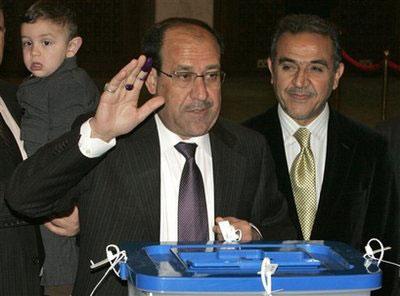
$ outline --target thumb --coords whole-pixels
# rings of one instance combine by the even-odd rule
[[[146,118],[153,112],[163,105],[165,102],[165,101],[164,97],[160,96],[156,96],[147,101],[147,102],[138,109],[138,114],[139,120],[140,122],[144,120]]]

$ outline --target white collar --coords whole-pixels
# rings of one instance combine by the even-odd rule
[[[295,141],[297,142],[293,135],[300,127],[305,127],[310,130],[311,134],[319,140],[322,138],[324,133],[327,129],[329,117],[329,107],[327,103],[326,103],[324,108],[322,112],[309,124],[305,126],[300,125],[283,110],[280,104],[278,104],[278,115],[281,125],[283,132],[284,142],[288,144]]]

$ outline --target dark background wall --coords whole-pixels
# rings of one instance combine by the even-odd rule
[[[400,25],[399,21],[400,15],[400,1],[396,0],[307,0],[300,1],[286,0],[215,0],[215,14],[214,19],[215,27],[223,34],[228,49],[224,58],[225,68],[229,71],[237,71],[244,72],[257,69],[257,62],[268,56],[268,49],[272,32],[278,19],[289,13],[309,13],[316,14],[329,20],[336,24],[341,33],[341,42],[343,47],[353,58],[373,61],[383,59],[383,50],[389,49],[393,59],[399,60],[400,38]]]
[[[285,0],[214,0],[214,27],[224,35],[227,50],[223,60],[223,66],[230,76],[265,72],[263,61],[268,55],[269,42],[271,34],[278,19],[288,13],[313,13],[329,19],[335,23],[342,33],[341,37],[343,48],[355,58],[374,61],[382,59],[382,50],[389,49],[393,60],[400,61],[400,18],[400,0],[305,0],[301,1]],[[80,31],[85,43],[78,54],[79,63],[100,84],[112,75],[131,58],[138,55],[140,47],[140,39],[144,31],[154,22],[155,0],[68,0],[67,2],[77,11]],[[9,6],[7,12],[7,35],[5,59],[0,74],[4,77],[18,82],[28,74],[24,68],[21,55],[19,36],[20,15],[35,1],[29,0],[8,0]],[[357,71],[348,66],[346,72]]]
[[[130,0],[116,0],[112,1],[94,0],[67,0],[68,4],[76,11],[78,20],[80,34],[83,38],[84,42],[78,54],[79,65],[84,68],[95,78],[110,77],[124,64],[140,52],[140,37],[143,33],[154,21],[154,1]],[[8,1],[6,20],[7,31],[6,38],[6,48],[4,62],[1,68],[2,76],[18,79],[28,74],[24,68],[20,46],[19,31],[20,19],[26,9],[36,1],[28,0]]]

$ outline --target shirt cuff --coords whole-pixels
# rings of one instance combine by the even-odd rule
[[[260,241],[262,238],[263,240],[263,236],[259,230],[254,224],[250,223],[249,223],[253,231],[254,230],[259,236]]]
[[[93,158],[98,157],[102,155],[108,151],[116,145],[116,139],[114,138],[108,142],[106,142],[98,138],[90,138],[92,131],[89,122],[90,118],[89,120],[82,124],[80,131],[81,136],[78,145],[80,150],[83,155],[89,158]]]

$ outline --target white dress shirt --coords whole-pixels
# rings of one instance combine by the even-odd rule
[[[180,142],[196,143],[198,145],[195,155],[195,160],[201,172],[203,178],[208,216],[209,234],[209,240],[214,240],[214,235],[212,228],[214,225],[214,191],[213,176],[211,148],[209,134],[198,137],[194,137],[187,140],[183,140],[177,135],[165,127],[165,126],[157,114],[155,117],[160,143],[160,155],[161,163],[160,172],[161,176],[160,219],[160,241],[164,242],[167,241],[173,242],[178,240],[178,204],[180,180],[184,165],[186,160],[182,154],[176,150],[174,146]]]
[[[0,112],[5,122],[10,129],[18,145],[21,155],[24,160],[28,157],[24,149],[22,140],[20,140],[20,129],[18,125],[15,121],[2,98],[0,96]]]
[[[180,180],[184,165],[186,160],[183,155],[176,150],[174,146],[180,142],[186,142],[195,143],[198,145],[195,156],[195,160],[201,172],[203,178],[207,208],[209,231],[209,240],[214,240],[214,233],[212,229],[214,225],[214,193],[213,172],[210,140],[208,134],[199,137],[195,137],[187,140],[183,140],[177,135],[165,127],[157,114],[155,118],[160,144],[160,177],[161,181],[160,188],[160,242],[174,242],[178,240],[178,201]],[[91,130],[88,119],[81,127],[81,137],[79,141],[79,148],[82,154],[88,157],[98,157],[110,149],[115,145],[115,139],[107,143],[100,139],[90,138]]]
[[[301,127],[306,127],[311,133],[311,137],[310,141],[311,145],[311,149],[315,160],[316,176],[317,203],[319,201],[323,180],[325,165],[327,146],[327,135],[328,129],[329,109],[328,104],[326,104],[322,112],[307,126],[301,126],[288,115],[284,111],[280,105],[278,105],[278,115],[282,129],[282,133],[285,149],[288,171],[290,172],[291,167],[294,160],[300,151],[300,146],[293,134]]]

